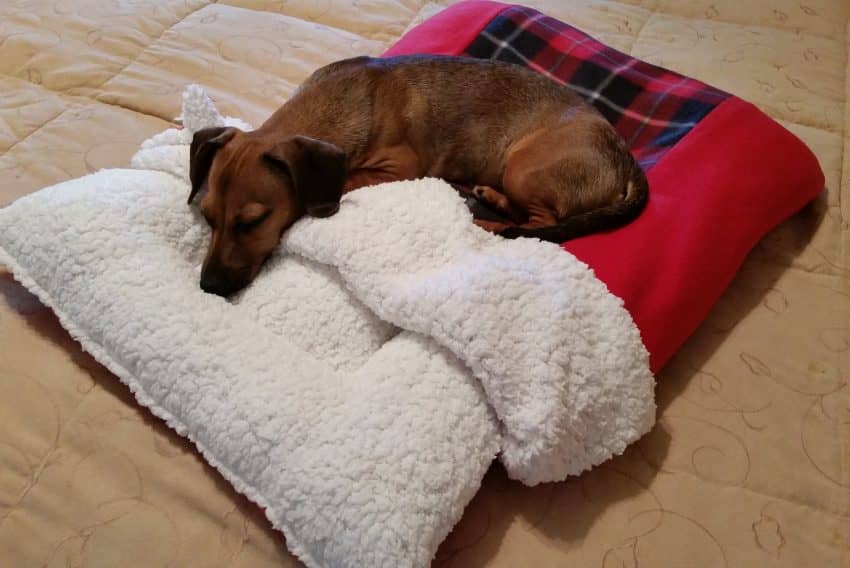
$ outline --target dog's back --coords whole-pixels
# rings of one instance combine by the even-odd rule
[[[645,179],[618,134],[600,113],[565,86],[525,67],[497,61],[434,55],[417,55],[386,58],[358,57],[337,62],[317,70],[263,127],[303,134],[336,144],[348,155],[350,169],[367,171],[364,180],[373,182],[424,176],[439,177],[457,183],[495,187],[521,208],[550,211],[551,215],[526,215],[524,236],[541,224],[561,224],[566,218],[595,211],[595,215],[585,215],[579,230],[561,231],[557,239],[621,224],[636,216],[646,202]],[[555,241],[556,233],[540,237]],[[510,187],[507,177],[520,181]]]

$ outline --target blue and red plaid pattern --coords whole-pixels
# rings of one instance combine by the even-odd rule
[[[495,59],[527,66],[571,88],[591,103],[614,125],[644,169],[649,170],[672,147],[729,95],[701,82],[644,62],[606,46],[578,29],[526,7],[514,6],[503,11],[484,28],[465,50],[464,55],[480,58]]]

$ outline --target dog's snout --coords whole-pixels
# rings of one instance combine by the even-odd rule
[[[331,216],[338,212],[340,207],[339,203],[331,203],[313,207],[309,212],[313,217],[322,218],[330,217]]]
[[[200,286],[203,291],[207,293],[225,297],[232,293],[232,287],[228,280],[213,272],[207,271],[202,274]]]

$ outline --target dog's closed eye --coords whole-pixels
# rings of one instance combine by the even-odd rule
[[[246,221],[236,220],[234,224],[234,230],[241,232],[248,232],[259,226],[264,221],[268,218],[268,214],[266,214],[261,217],[250,221]]]
[[[259,226],[269,217],[271,211],[259,203],[250,203],[242,208],[234,223],[234,230],[241,232],[248,232]]]

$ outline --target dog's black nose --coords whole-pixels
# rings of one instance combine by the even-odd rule
[[[225,297],[231,293],[232,287],[227,280],[214,273],[204,273],[201,278],[200,285],[201,288],[204,292]]]
[[[309,209],[308,213],[313,217],[322,218],[330,217],[339,211],[340,205],[339,203],[330,203],[326,204],[315,206]]]

